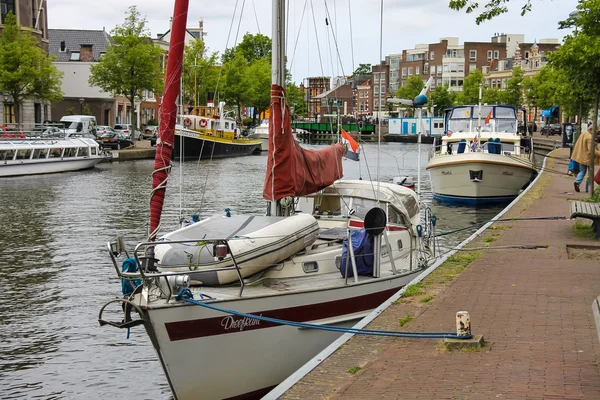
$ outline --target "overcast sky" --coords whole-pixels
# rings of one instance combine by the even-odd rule
[[[370,0],[290,0],[288,31],[288,65],[296,83],[309,76],[325,76],[349,75],[359,63],[377,64],[380,57],[380,1]],[[561,42],[566,32],[558,29],[558,22],[564,19],[576,8],[577,0],[533,0],[533,11],[521,18],[520,6],[526,0],[511,0],[512,11],[479,26],[475,24],[475,16],[448,9],[449,0],[385,0],[383,26],[383,56],[411,48],[420,43],[437,43],[441,37],[458,37],[460,42],[469,41],[488,41],[496,32],[525,34],[525,41],[530,42],[546,38],[558,38]],[[146,18],[153,37],[169,29],[169,21],[173,11],[174,0],[104,0],[99,3],[88,0],[50,0],[48,4],[48,22],[50,28],[79,29],[105,29],[109,31],[122,22],[129,6],[137,5],[138,9]],[[209,49],[221,53],[227,46],[227,38],[237,0],[190,0],[190,9],[188,13],[188,27],[196,27],[200,19],[204,20],[205,31],[209,34],[204,38]],[[238,43],[246,32],[263,34],[271,36],[271,0],[239,0],[228,48],[234,45],[239,24]],[[341,61],[340,67],[331,30],[325,26],[326,4],[337,39]],[[318,35],[316,34],[310,5],[312,1]],[[308,4],[302,21],[304,4]],[[320,48],[321,62],[317,48],[317,40]],[[244,9],[240,16],[241,7],[244,2]],[[351,31],[354,42],[351,47]]]

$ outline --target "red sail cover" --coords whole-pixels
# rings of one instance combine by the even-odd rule
[[[271,94],[271,104],[269,124],[269,150],[266,177],[264,185],[263,196],[264,200],[275,201],[288,196],[302,196],[314,193],[330,185],[343,176],[342,161],[344,150],[343,144],[338,143],[327,148],[318,150],[303,149],[293,138],[288,107],[285,101],[285,89],[277,85],[272,85]]]

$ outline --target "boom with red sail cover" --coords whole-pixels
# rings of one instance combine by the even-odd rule
[[[186,29],[189,0],[175,0],[172,24],[164,91],[160,113],[160,123],[155,158],[150,205],[150,224],[148,241],[154,241],[158,232],[163,207],[167,181],[170,170],[174,139],[174,131],[177,115],[177,99],[180,89],[180,79],[182,71],[185,33]]]
[[[263,199],[271,201],[276,201],[288,196],[302,196],[314,193],[332,184],[343,177],[342,160],[344,149],[342,144],[338,143],[327,148],[319,150],[304,149],[293,139],[289,110],[285,101],[285,89],[278,85],[272,85],[271,92],[271,103],[269,123],[269,149],[266,176],[263,192]]]

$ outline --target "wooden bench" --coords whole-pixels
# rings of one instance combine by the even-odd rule
[[[593,221],[592,228],[595,233],[595,238],[600,238],[600,203],[596,203],[577,201],[572,201],[570,204],[570,219],[577,217],[582,218],[589,219]]]

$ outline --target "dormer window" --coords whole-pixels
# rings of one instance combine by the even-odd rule
[[[72,52],[70,56],[70,61],[80,61],[80,52]]]

